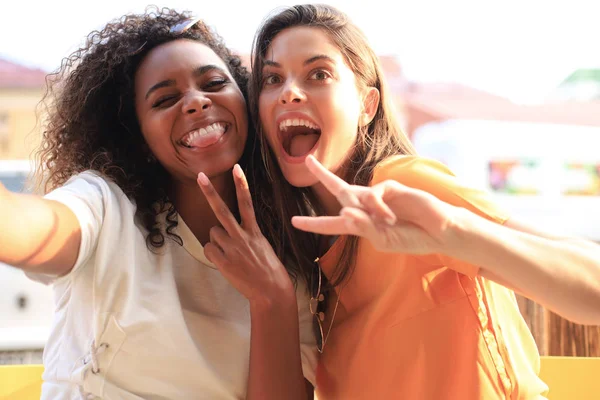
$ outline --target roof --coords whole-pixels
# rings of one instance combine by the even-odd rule
[[[34,69],[0,58],[0,88],[42,88],[45,84],[46,72],[40,69]]]
[[[408,112],[416,112],[429,115],[434,119],[469,119],[502,120],[595,126],[600,126],[600,101],[589,101],[585,102],[569,101],[553,102],[538,104],[519,104],[502,97],[464,86],[455,84],[409,84],[403,93],[399,94],[400,101]]]

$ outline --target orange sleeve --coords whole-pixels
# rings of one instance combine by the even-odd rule
[[[383,162],[376,168],[372,184],[391,179],[409,187],[425,191],[445,202],[455,206],[464,208],[486,219],[502,224],[508,219],[508,214],[494,203],[487,192],[462,185],[451,171],[440,162],[419,156],[395,156]],[[442,255],[425,256],[428,261],[435,262],[469,276],[477,275],[479,267]]]

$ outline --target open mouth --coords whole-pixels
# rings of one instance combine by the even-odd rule
[[[319,140],[321,133],[321,129],[315,124],[307,120],[299,118],[289,119],[281,121],[279,126],[280,134],[284,151],[291,157],[303,157],[309,154]]]
[[[193,130],[184,136],[180,141],[183,146],[189,148],[204,148],[212,145],[218,142],[225,134],[229,128],[229,124],[222,122],[217,122],[207,126]]]

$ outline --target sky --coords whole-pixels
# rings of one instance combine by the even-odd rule
[[[324,1],[341,9],[364,31],[378,54],[396,56],[406,76],[411,80],[426,82],[457,82],[510,98],[516,102],[535,103],[545,99],[561,81],[577,68],[600,67],[600,0],[411,0],[370,0]],[[88,33],[129,12],[143,12],[150,0],[102,0],[97,2],[56,0],[32,3],[28,1],[7,0],[0,15],[0,57],[49,71],[56,69],[61,60],[80,45]],[[225,0],[204,1],[171,0],[156,4],[182,10],[191,10],[216,29],[230,47],[240,53],[249,53],[255,31],[265,17],[279,6],[297,3],[266,0],[237,1]]]

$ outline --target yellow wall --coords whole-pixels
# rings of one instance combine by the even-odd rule
[[[38,146],[40,138],[40,128],[36,124],[36,107],[43,95],[43,89],[6,89],[0,88],[0,114],[7,115],[8,135],[8,139],[5,143],[0,137],[0,159],[26,159],[30,157],[32,151]]]

